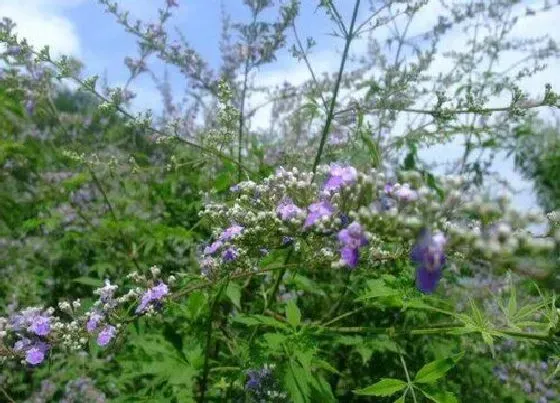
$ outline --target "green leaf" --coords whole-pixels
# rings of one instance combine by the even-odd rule
[[[405,403],[405,397],[406,395],[407,394],[403,395],[397,399],[394,403]]]
[[[394,296],[399,295],[399,291],[392,288],[386,285],[385,281],[381,279],[368,280],[368,286],[369,288],[365,294],[356,299],[356,301],[360,301],[368,299],[386,297]]]
[[[236,308],[241,309],[240,301],[241,297],[241,288],[238,284],[234,283],[229,283],[229,284],[226,290],[226,294],[227,296]]]
[[[192,318],[196,318],[200,314],[206,303],[207,298],[203,293],[199,291],[194,291],[189,297],[187,304],[187,310]]]
[[[263,336],[264,340],[266,341],[267,345],[273,349],[279,349],[286,340],[287,336],[281,333],[265,333]]]
[[[301,313],[295,302],[292,300],[290,300],[287,305],[286,308],[286,317],[289,324],[294,327],[298,326],[301,322]]]
[[[262,315],[249,315],[237,314],[232,319],[233,321],[239,323],[249,326],[257,326],[262,325],[282,328],[286,328],[285,324],[271,317],[266,316]]]
[[[457,403],[457,399],[452,392],[437,390],[428,390],[420,389],[426,397],[434,402],[439,403]]]
[[[311,392],[309,384],[309,375],[297,361],[290,359],[289,364],[284,379],[285,386],[289,393],[291,398],[294,403],[300,403],[310,402],[309,397]]]
[[[445,359],[439,360],[434,361],[427,364],[418,371],[414,380],[415,383],[429,383],[433,382],[438,379],[442,378],[445,374],[447,372],[454,367],[457,362],[461,359],[464,354],[463,352],[450,357]]]
[[[405,388],[408,384],[402,380],[390,378],[382,378],[380,381],[370,386],[353,392],[359,395],[370,396],[389,396]]]
[[[88,277],[80,277],[73,279],[73,282],[80,284],[98,288],[103,286],[104,284],[102,280],[94,278]]]
[[[306,277],[299,274],[294,275],[296,276],[291,276],[284,282],[288,285],[294,284],[298,290],[302,290],[316,295],[325,296],[325,292],[321,289],[319,285],[312,280]]]

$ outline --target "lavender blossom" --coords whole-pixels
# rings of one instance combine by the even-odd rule
[[[50,317],[42,315],[38,315],[31,318],[30,324],[26,330],[39,336],[45,336],[49,334],[51,329],[50,324]]]
[[[113,325],[109,325],[105,327],[99,332],[97,339],[97,344],[100,346],[105,346],[110,343],[110,342],[116,334],[116,329]]]
[[[357,222],[353,222],[347,228],[340,231],[338,235],[338,239],[342,246],[341,253],[342,260],[347,267],[354,268],[357,266],[359,258],[359,248],[365,246],[367,243],[367,239],[360,224]]]
[[[435,289],[441,277],[442,269],[445,264],[446,258],[444,251],[446,240],[444,236],[440,231],[434,234],[427,230],[423,230],[411,254],[411,258],[416,265],[416,283],[417,287],[421,292],[428,293],[432,293]]]
[[[239,254],[237,248],[233,247],[228,247],[222,254],[222,259],[226,262],[230,262],[236,260]]]
[[[44,359],[45,357],[45,351],[37,347],[32,347],[26,351],[26,357],[25,359],[29,364],[36,365],[40,364]]]
[[[334,208],[329,201],[322,201],[316,202],[311,204],[308,208],[308,214],[304,224],[304,229],[308,228],[315,224],[318,220],[329,217],[334,213]]]
[[[397,187],[395,186],[396,190],[394,190],[394,193],[398,200],[405,201],[416,201],[418,198],[418,193],[414,190],[411,189],[409,184],[405,184]]]
[[[142,295],[141,301],[135,312],[138,314],[144,312],[150,304],[155,303],[153,302],[159,301],[168,294],[168,288],[163,282],[149,289]]]
[[[103,318],[103,316],[96,312],[92,312],[89,316],[88,320],[86,324],[86,330],[90,333],[91,333],[96,330],[97,326],[98,327],[99,323]]]
[[[350,166],[344,166],[337,164],[332,164],[329,171],[329,177],[324,185],[324,190],[332,191],[336,191],[345,186],[351,185],[357,181],[357,171],[354,167]]]
[[[43,342],[37,342],[33,343],[28,339],[23,339],[15,343],[14,348],[15,352],[25,352],[25,361],[32,365],[37,365],[43,362],[49,349],[49,345]]]
[[[219,237],[220,242],[221,241],[227,241],[236,238],[241,235],[244,229],[245,228],[236,224],[234,224],[228,228],[221,233]]]
[[[105,280],[105,286],[101,288],[96,289],[93,293],[99,295],[100,297],[101,302],[106,303],[112,300],[115,292],[117,290],[118,286],[114,285],[111,285],[109,280]]]
[[[212,255],[216,253],[222,246],[224,244],[219,240],[214,242],[208,246],[204,248],[203,254],[206,255]]]
[[[285,221],[295,218],[304,211],[294,204],[292,200],[286,197],[277,207],[276,212],[279,217],[280,218]]]

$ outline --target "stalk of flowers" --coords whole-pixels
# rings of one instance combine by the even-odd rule
[[[154,266],[150,269],[152,278],[149,279],[136,273],[127,276],[143,287],[137,287],[120,296],[115,295],[119,287],[107,280],[104,286],[93,291],[99,297],[89,309],[84,311],[79,300],[71,302],[61,302],[58,306],[59,317],[55,315],[56,309],[52,307],[44,309],[37,307],[25,308],[7,318],[0,318],[0,355],[5,359],[19,359],[23,364],[35,366],[44,362],[52,351],[78,351],[86,349],[89,339],[93,337],[98,345],[102,347],[108,346],[116,337],[127,314],[133,309],[133,315],[153,315],[160,310],[169,294],[168,284],[159,279],[160,269]],[[167,283],[173,282],[175,277],[169,276]]]
[[[285,239],[290,239],[290,245],[299,252],[305,266],[328,265],[337,268],[357,268],[362,261],[366,266],[378,260],[382,245],[393,245],[410,252],[410,263],[416,267],[417,287],[424,292],[435,292],[448,256],[459,253],[463,261],[482,259],[488,260],[499,266],[512,267],[523,257],[547,256],[555,248],[556,242],[553,238],[537,238],[529,236],[523,229],[541,219],[533,214],[522,215],[512,210],[504,198],[493,200],[470,191],[463,191],[461,178],[445,177],[438,181],[439,188],[429,187],[418,172],[401,172],[396,181],[390,181],[384,174],[373,169],[366,172],[359,172],[348,164],[333,164],[317,169],[324,177],[320,186],[309,183],[312,175],[295,169],[290,171],[281,168],[258,184],[254,182],[242,182],[232,188],[233,200],[220,203],[208,203],[201,215],[220,226],[202,261],[203,270],[211,266],[215,273],[226,268],[229,259],[213,257],[225,247],[244,252],[242,260],[234,269],[257,268],[262,257],[262,249],[270,250],[286,247]],[[220,243],[221,231],[236,226],[243,228],[243,235],[227,241],[227,245]]]

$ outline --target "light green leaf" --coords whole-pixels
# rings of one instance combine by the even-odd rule
[[[368,299],[386,297],[394,296],[399,295],[399,291],[389,287],[382,279],[377,279],[368,281],[368,285],[369,287],[365,294],[361,295],[356,301],[360,301]]]
[[[388,378],[382,378],[380,381],[370,386],[360,390],[353,392],[359,395],[370,396],[389,396],[407,387],[407,383],[403,381],[398,379]]]
[[[80,284],[89,286],[94,287],[103,287],[104,284],[102,280],[94,278],[88,277],[78,277],[73,280],[73,282]]]
[[[291,300],[287,303],[286,310],[286,316],[288,323],[294,327],[298,326],[301,322],[301,313],[295,302]]]
[[[236,308],[241,309],[240,301],[241,297],[241,288],[238,284],[234,283],[229,283],[229,284],[226,290],[226,294],[227,296]]]
[[[276,349],[280,348],[287,338],[287,336],[281,333],[265,333],[263,336],[268,346],[274,349]]]
[[[406,395],[407,394],[403,395],[397,399],[394,403],[405,403],[405,397]]]
[[[414,380],[415,383],[429,383],[433,382],[438,379],[442,378],[446,372],[453,368],[457,362],[461,359],[464,353],[460,353],[446,359],[438,360],[434,361],[427,364],[418,371]]]
[[[437,390],[427,390],[421,389],[422,393],[429,399],[437,403],[457,403],[457,399],[452,392]]]

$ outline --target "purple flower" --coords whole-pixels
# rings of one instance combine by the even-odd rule
[[[165,296],[168,294],[168,286],[162,282],[157,285],[153,287],[152,288],[152,299],[155,300],[160,300]]]
[[[29,346],[31,345],[31,341],[29,339],[25,338],[21,339],[23,340],[18,340],[14,345],[13,350],[16,352],[20,352],[24,350]]]
[[[296,217],[303,212],[298,206],[294,204],[292,200],[288,198],[286,198],[277,206],[276,211],[277,215],[284,221],[290,220]]]
[[[367,239],[360,224],[357,222],[353,222],[347,228],[340,231],[338,235],[338,239],[342,246],[341,253],[342,259],[346,266],[353,268],[357,266],[359,258],[359,248],[367,245]]]
[[[32,347],[26,351],[26,357],[25,359],[29,364],[36,365],[40,364],[44,359],[45,357],[45,352],[40,349],[36,347]]]
[[[203,254],[206,255],[212,255],[216,253],[222,246],[223,244],[220,240],[213,242],[212,244],[204,248]]]
[[[411,254],[411,258],[416,265],[416,283],[417,287],[421,292],[428,293],[432,293],[435,289],[441,277],[442,269],[445,264],[446,258],[444,251],[446,240],[442,232],[438,232],[434,234],[427,230],[423,230]]]
[[[415,201],[419,198],[417,192],[411,189],[409,184],[405,184],[401,186],[400,186],[396,189],[394,193],[399,200],[406,201]]]
[[[100,297],[101,302],[106,303],[110,302],[113,298],[114,294],[119,286],[113,285],[111,285],[109,280],[105,280],[105,286],[101,288],[96,289],[93,294],[98,294]]]
[[[49,345],[43,342],[39,342],[32,344],[27,340],[23,342],[25,346],[21,349],[16,351],[25,351],[25,361],[32,365],[37,365],[44,361],[46,354],[49,349]]]
[[[240,186],[237,184],[230,187],[230,192],[239,192],[240,190]]]
[[[341,256],[342,260],[345,264],[347,266],[351,268],[355,268],[357,266],[359,258],[359,249],[356,248],[344,247],[341,250]]]
[[[308,214],[304,224],[304,228],[308,228],[315,224],[319,220],[323,218],[327,218],[331,216],[334,212],[334,208],[330,202],[326,201],[319,201],[321,202],[316,202],[312,204],[308,207]]]
[[[386,183],[384,187],[384,192],[387,194],[391,194],[394,188],[394,186],[390,183]]]
[[[147,290],[143,295],[140,303],[136,310],[137,314],[145,311],[148,305],[156,301],[160,301],[162,298],[168,294],[168,289],[167,285],[162,282],[156,286],[153,287]]]
[[[224,241],[230,240],[237,237],[243,232],[244,228],[244,227],[234,224],[228,228],[221,233],[219,237],[219,240]]]
[[[367,240],[364,234],[363,230],[361,226],[358,222],[352,222],[348,227],[340,231],[338,235],[338,238],[342,245],[351,248],[356,249],[367,244]]]
[[[109,325],[105,327],[99,332],[97,339],[97,344],[100,346],[105,346],[110,343],[112,339],[116,334],[116,329],[113,325]]]
[[[236,260],[238,256],[238,252],[237,248],[233,247],[228,247],[227,249],[223,251],[222,256],[223,260],[226,262],[230,262]]]
[[[26,330],[39,336],[44,336],[48,335],[51,329],[50,326],[50,317],[45,316],[41,315],[36,316],[31,318],[30,324]]]
[[[89,315],[89,318],[86,324],[86,330],[90,333],[92,333],[97,327],[99,323],[103,318],[103,316],[96,312],[94,312]]]
[[[330,168],[329,175],[330,175],[324,185],[324,190],[335,191],[340,189],[341,187],[350,185],[356,182],[358,176],[357,171],[354,167],[350,166],[344,166],[337,164],[332,164]]]

